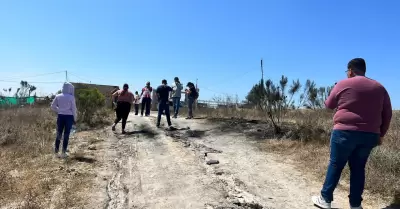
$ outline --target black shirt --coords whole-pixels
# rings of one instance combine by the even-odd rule
[[[158,95],[159,102],[167,102],[169,99],[169,93],[174,90],[169,86],[167,85],[161,85],[157,88],[156,92]]]
[[[189,88],[190,92],[188,96],[192,98],[197,99],[198,95],[197,89],[195,87],[191,87]]]

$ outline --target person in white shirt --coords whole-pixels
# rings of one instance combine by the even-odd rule
[[[173,118],[177,118],[179,112],[181,96],[182,92],[183,86],[180,82],[178,77],[176,77],[174,78],[175,84],[172,88],[173,90],[171,98],[172,97],[173,106],[174,110],[174,114]]]
[[[140,95],[139,96],[138,91],[135,91],[135,98],[134,103],[135,111],[135,115],[138,115],[139,111],[139,106],[141,102]]]

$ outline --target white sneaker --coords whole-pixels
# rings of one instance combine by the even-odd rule
[[[312,198],[312,202],[315,203],[313,204],[323,209],[331,209],[331,203],[327,203],[321,196],[313,196]]]
[[[60,157],[61,158],[65,159],[66,158],[69,156],[65,153],[62,153]]]

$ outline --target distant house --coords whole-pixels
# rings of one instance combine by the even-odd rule
[[[111,96],[113,92],[114,92],[116,88],[120,88],[118,86],[114,85],[100,85],[96,84],[80,83],[75,83],[71,82],[71,84],[75,87],[75,91],[84,88],[97,88],[106,98],[106,106],[108,107],[112,107],[113,103],[112,102]]]

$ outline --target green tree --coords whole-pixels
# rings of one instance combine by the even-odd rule
[[[324,108],[324,103],[327,98],[332,90],[333,86],[323,87],[317,87],[317,86],[315,82],[308,79],[304,87],[303,92],[300,97],[299,105],[308,109],[317,109]]]
[[[289,90],[287,86],[288,82],[288,78],[283,75],[277,85],[270,79],[267,80],[264,85],[262,78],[258,84],[254,85],[246,97],[247,101],[252,104],[256,105],[260,109],[267,112],[269,118],[274,127],[276,133],[281,133],[281,127],[282,117],[286,114],[288,109],[292,108],[294,105],[293,97],[299,90],[301,86],[299,80],[293,81],[291,87],[290,85]],[[289,95],[289,100],[287,96],[287,95]]]
[[[99,110],[103,108],[105,105],[106,100],[104,95],[96,88],[81,88],[83,89],[78,89],[76,92],[76,96],[77,104],[80,115],[82,121],[88,123],[88,124],[92,124],[94,114]]]

